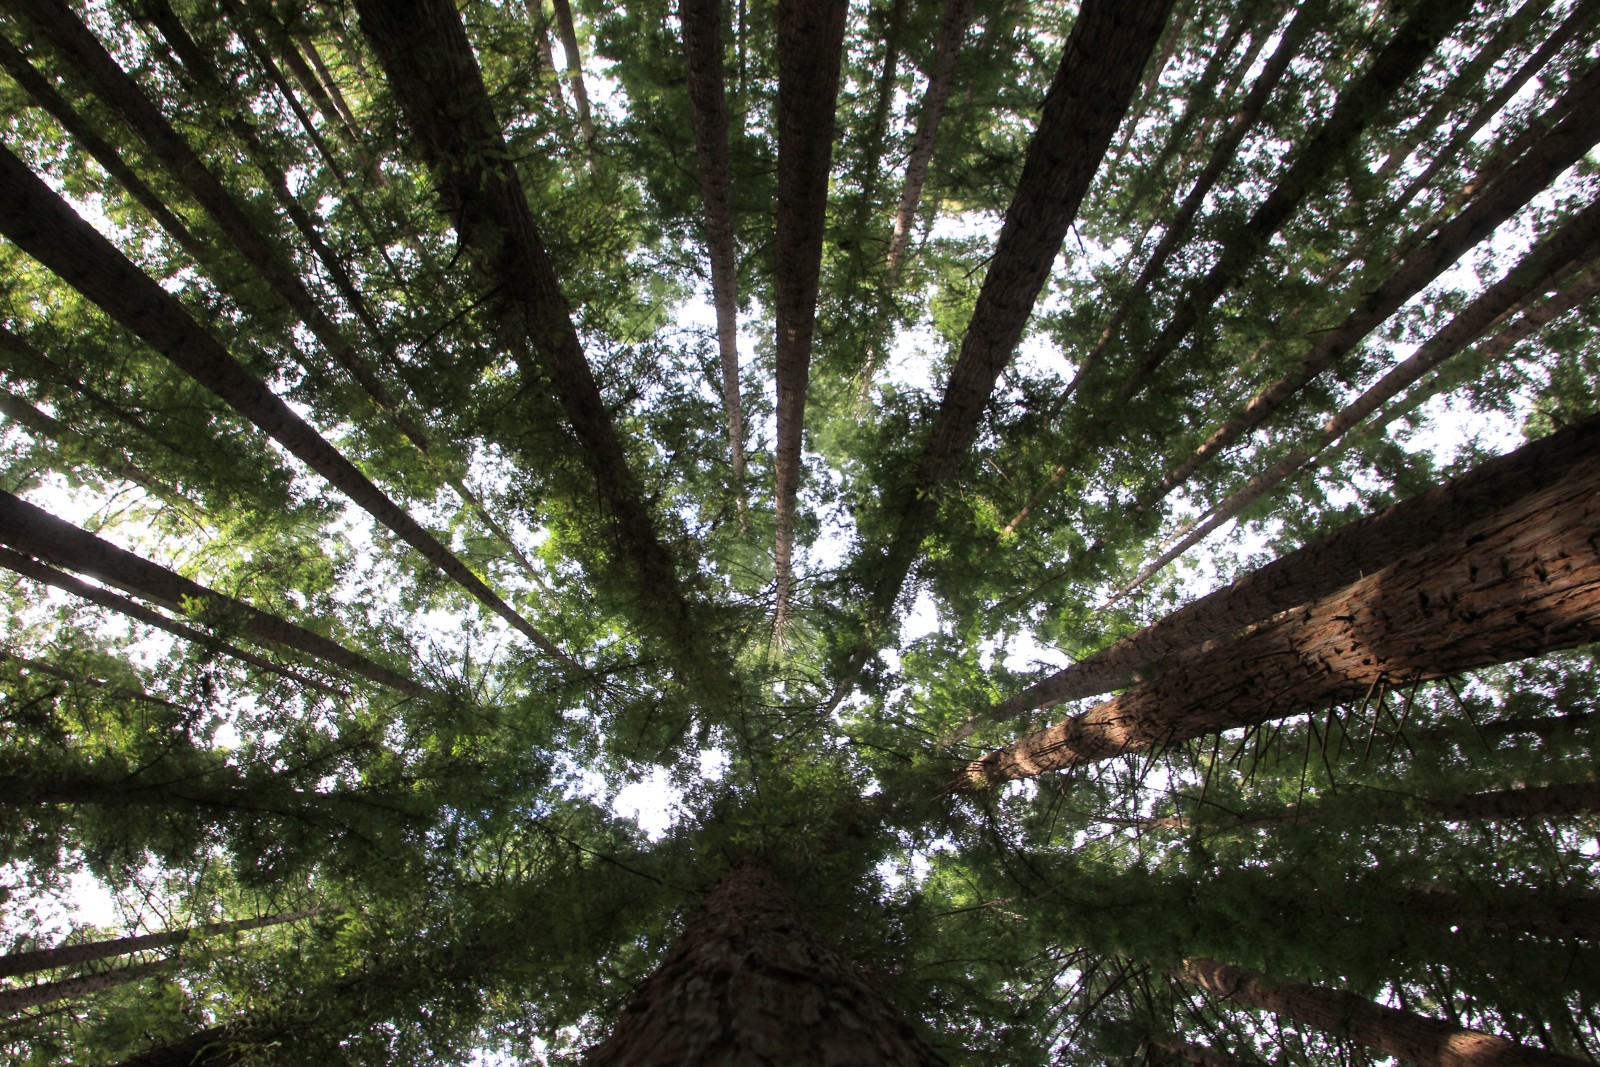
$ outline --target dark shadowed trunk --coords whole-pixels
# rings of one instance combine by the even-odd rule
[[[826,216],[828,181],[847,4],[844,0],[784,0],[779,4],[778,50],[778,197],[776,227],[777,264],[774,285],[776,324],[775,590],[773,622],[776,639],[782,645],[792,591],[792,564],[807,392]]]
[[[0,977],[13,977],[62,967],[75,966],[137,952],[180,945],[192,939],[244,932],[292,922],[319,914],[320,908],[269,915],[255,918],[207,924],[159,932],[71,944],[60,945],[54,948],[0,954]]]
[[[1217,996],[1360,1043],[1417,1067],[1578,1067],[1582,1061],[1545,1050],[1519,1045],[1506,1039],[1368,1001],[1349,993],[1297,983],[1275,983],[1242,968],[1201,958],[1186,960],[1178,975]]]
[[[722,44],[720,37],[722,18],[720,0],[680,0],[679,8],[705,218],[706,244],[710,265],[732,473],[738,501],[743,508],[745,471],[744,436],[737,344],[737,290]]]
[[[1239,639],[1071,719],[1031,735],[968,765],[963,787],[976,789],[1220,731],[1322,709],[1335,700],[1359,699],[1378,685],[1403,685],[1588,643],[1600,636],[1600,543],[1593,532],[1600,521],[1600,459],[1575,464],[1556,484],[1367,575],[1340,590],[1261,624]]]
[[[734,868],[703,901],[661,963],[622,1010],[609,1037],[585,1056],[584,1067],[694,1065],[698,1067],[744,1067],[755,1064],[827,1064],[843,1067],[894,1065],[937,1065],[945,1063],[892,1004],[863,980],[861,973],[806,924],[783,889],[764,868],[749,862]]]
[[[996,708],[995,714],[1007,717],[1123,687],[1166,658],[1223,637],[1270,616],[1330,594],[1373,570],[1484,518],[1530,492],[1549,487],[1578,461],[1600,459],[1600,416],[1595,416],[1477,467],[1455,479],[1376,514],[1351,523],[1321,541],[1284,556],[1011,697]]]

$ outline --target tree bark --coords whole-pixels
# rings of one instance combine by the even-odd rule
[[[774,286],[776,320],[775,595],[773,626],[777,641],[783,643],[792,592],[792,565],[806,401],[826,217],[829,168],[848,2],[844,0],[780,0],[778,34],[778,197],[776,227],[777,269]]]
[[[1354,521],[1321,541],[1286,555],[1007,699],[995,709],[996,716],[1009,717],[1124,686],[1160,660],[1226,636],[1262,619],[1329,595],[1377,567],[1428,546],[1440,537],[1454,537],[1469,524],[1482,520],[1526,494],[1550,487],[1573,465],[1600,459],[1600,416],[1596,416],[1478,466],[1455,479],[1376,514]]]
[[[722,16],[719,0],[680,0],[679,9],[705,219],[706,243],[710,263],[731,466],[739,507],[743,509],[745,472],[744,433],[737,344],[737,289],[722,45],[720,35]]]
[[[170,969],[173,960],[160,960],[57,981],[16,988],[0,989],[0,1016],[12,1015],[27,1008],[85,996],[137,980]]]
[[[173,296],[141,271],[67,205],[9,151],[0,146],[0,231],[118,322],[163,355],[289,451],[505,621],[536,643],[544,637],[510,606],[271,391],[230,356],[212,336],[201,328]]]
[[[433,171],[443,204],[463,244],[474,256],[498,299],[509,342],[528,381],[548,380],[565,413],[613,526],[621,554],[634,563],[636,586],[664,605],[663,613],[681,645],[686,642],[688,607],[674,564],[641,493],[581,345],[523,189],[513,169],[468,38],[455,4],[442,0],[383,3],[365,0],[358,4],[362,26]]]
[[[1206,1045],[1182,1040],[1176,1037],[1151,1037],[1150,1044],[1167,1052],[1177,1058],[1202,1067],[1246,1067],[1245,1062]]]
[[[172,930],[71,944],[64,944],[53,948],[0,954],[0,977],[12,977],[53,969],[75,966],[143,951],[180,945],[192,939],[244,932],[283,924],[318,915],[322,909],[310,909],[299,911],[273,914],[254,918],[207,924]]]
[[[1208,734],[1320,709],[1332,701],[1360,698],[1377,684],[1407,684],[1592,642],[1600,632],[1600,458],[1576,464],[1553,485],[1317,600],[1265,622],[1237,641],[1094,708],[968,764],[961,788],[973,790]]]
[[[891,289],[897,282],[934,149],[937,133],[951,90],[956,59],[972,16],[970,0],[946,0],[934,52],[927,75],[927,87],[924,94],[893,225],[886,261]]]
[[[946,1063],[883,996],[868,985],[855,968],[807,925],[771,875],[753,863],[736,866],[703,901],[661,963],[621,1012],[610,1036],[586,1054],[584,1067],[667,1067],[745,1067],[752,1064],[825,1063],[841,1067],[895,1065],[937,1065]]]
[[[1335,1036],[1359,1042],[1415,1067],[1578,1067],[1583,1061],[1548,1051],[1519,1045],[1502,1038],[1368,1001],[1349,993],[1298,983],[1269,983],[1246,969],[1202,958],[1186,959],[1177,975],[1220,997],[1311,1026]]]
[[[1468,886],[1459,890],[1427,889],[1415,891],[1402,898],[1402,906],[1409,912],[1436,923],[1506,932],[1527,936],[1593,940],[1600,940],[1600,894],[1593,891],[1562,892],[1554,890],[1491,886]]]
[[[572,10],[568,0],[553,0],[556,24],[563,45],[569,82],[572,88],[579,121],[586,143],[592,146],[594,141],[594,130],[590,105],[583,76],[582,59],[579,52]]]
[[[176,612],[184,612],[186,603],[202,605],[252,636],[296,650],[410,696],[425,697],[433,693],[415,680],[381,665],[326,638],[210,589],[102,540],[7,493],[0,493],[0,542],[52,564],[90,576]]]

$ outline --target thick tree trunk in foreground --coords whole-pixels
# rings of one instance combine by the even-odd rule
[[[844,0],[782,0],[779,6],[778,53],[778,199],[776,225],[777,262],[774,299],[776,307],[775,579],[774,632],[781,645],[791,597],[793,551],[806,403],[826,217],[828,182],[847,4]]]
[[[287,923],[318,915],[320,908],[275,914],[255,918],[200,925],[180,929],[73,944],[64,944],[54,948],[11,953],[0,956],[0,977],[10,977],[63,967],[75,966],[141,951],[178,945],[195,938],[243,932]]]
[[[735,868],[708,894],[662,962],[621,1013],[610,1036],[587,1054],[585,1067],[731,1067],[812,1063],[839,1066],[938,1065],[945,1062],[883,996],[866,984],[857,970],[803,921],[788,896],[762,867],[748,863]]]
[[[1139,671],[1183,651],[1223,637],[1270,616],[1330,594],[1377,568],[1487,517],[1526,494],[1549,487],[1578,462],[1600,458],[1600,416],[1596,416],[1475,467],[1472,471],[1376,514],[1348,524],[1321,541],[1284,556],[1011,697],[996,708],[996,715],[1005,717],[1118,688],[1136,679]]]
[[[705,218],[706,243],[710,267],[722,375],[723,397],[733,479],[741,509],[744,501],[743,483],[745,475],[744,434],[737,345],[737,296],[726,107],[720,34],[722,17],[720,0],[680,0],[679,8]]]
[[[1216,995],[1368,1046],[1415,1067],[1577,1067],[1582,1061],[1545,1050],[1522,1046],[1502,1038],[1368,1001],[1349,993],[1297,983],[1268,984],[1257,974],[1238,967],[1201,958],[1186,960],[1178,975]]]
[[[1318,600],[1263,623],[1238,640],[1065,722],[1031,735],[968,765],[963,786],[973,789],[1322,708],[1332,701],[1358,699],[1380,684],[1403,685],[1593,642],[1600,630],[1600,459],[1578,463],[1556,484]]]

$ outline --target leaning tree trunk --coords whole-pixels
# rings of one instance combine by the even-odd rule
[[[63,1000],[79,998],[140,979],[170,969],[174,960],[159,960],[153,962],[140,964],[62,980],[9,989],[0,990],[0,1016],[11,1015],[26,1009]]]
[[[1205,958],[1187,959],[1177,975],[1235,1003],[1267,1011],[1342,1038],[1358,1042],[1415,1067],[1578,1067],[1583,1061],[1541,1049],[1526,1047],[1498,1037],[1368,1001],[1349,993],[1298,983],[1269,983],[1251,971]]]
[[[939,1065],[945,1063],[892,1004],[863,980],[858,970],[803,921],[788,896],[761,866],[748,862],[734,868],[707,896],[655,972],[642,984],[619,1016],[611,1035],[586,1055],[585,1067],[680,1065],[732,1067],[761,1063],[826,1063],[840,1067],[896,1065]]]
[[[584,80],[581,56],[579,52],[574,20],[569,0],[553,0],[556,24],[563,46],[569,82],[572,88],[580,125],[586,142],[592,147],[594,140],[594,131],[591,108]]]
[[[1010,716],[1111,690],[1139,680],[1138,671],[1298,605],[1327,596],[1375,569],[1485,518],[1528,493],[1549,487],[1577,462],[1600,458],[1600,416],[1595,416],[1481,465],[1445,484],[1345,526],[1323,540],[1282,557],[1009,698],[996,708],[996,716]]]
[[[1233,642],[1060,724],[1038,732],[967,765],[964,788],[975,789],[1322,708],[1332,701],[1359,699],[1378,685],[1404,685],[1593,642],[1600,634],[1600,462],[1592,458],[1576,465],[1560,481],[1422,550],[1403,557],[1332,594],[1267,621]]]
[[[133,935],[76,944],[64,944],[54,948],[10,953],[0,956],[0,977],[10,977],[63,967],[75,966],[137,952],[180,945],[194,938],[242,932],[288,923],[317,915],[321,909],[311,909],[225,922],[214,923],[139,935]]]

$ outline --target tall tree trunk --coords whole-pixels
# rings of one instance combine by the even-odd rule
[[[1317,709],[1332,701],[1359,698],[1380,683],[1407,684],[1587,643],[1600,637],[1600,544],[1592,533],[1600,517],[1600,458],[1576,464],[1562,479],[1477,523],[1375,571],[1332,594],[1263,623],[1238,640],[1086,712],[970,763],[962,787],[977,790],[1004,782]]]
[[[0,954],[0,977],[11,977],[59,968],[75,966],[143,951],[180,945],[192,939],[244,932],[288,923],[319,915],[322,908],[272,914],[254,918],[198,925],[179,929],[72,944],[63,944],[53,948]]]
[[[1005,700],[994,713],[1006,718],[1117,688],[1142,679],[1140,672],[1165,658],[1223,637],[1285,610],[1328,596],[1373,569],[1428,546],[1438,538],[1452,536],[1526,494],[1549,487],[1575,463],[1600,459],[1600,416],[1593,417],[1482,464],[1463,475],[1376,514],[1352,522],[1321,541],[1291,553],[1174,612],[1164,618]]]
[[[778,198],[776,224],[777,270],[774,287],[776,319],[775,596],[773,623],[777,644],[783,644],[792,592],[792,565],[806,401],[826,217],[828,182],[847,7],[847,0],[780,0],[778,34]]]
[[[135,601],[81,581],[66,573],[44,565],[20,553],[0,547],[0,566],[36,581],[60,588],[90,602],[162,630],[204,649],[213,649],[241,662],[286,679],[300,686],[340,698],[349,697],[348,692],[274,662],[264,657],[172,619]],[[0,527],[0,540],[8,536]]]
[[[745,470],[744,435],[737,343],[737,288],[721,34],[722,16],[719,0],[680,0],[679,9],[705,219],[706,244],[710,262],[731,467],[738,505],[743,514]]]
[[[1541,1049],[1522,1046],[1505,1039],[1368,1001],[1349,993],[1298,983],[1268,983],[1259,975],[1235,966],[1201,958],[1186,960],[1177,975],[1235,1003],[1265,1011],[1368,1046],[1414,1067],[1578,1067],[1583,1061]]]
[[[102,540],[7,493],[0,493],[0,542],[58,566],[90,576],[176,612],[184,612],[186,603],[204,605],[251,636],[292,649],[417,698],[432,695],[429,689],[406,676],[381,665],[326,638],[210,589]]]
[[[590,105],[582,71],[582,58],[579,52],[574,20],[569,0],[553,0],[556,24],[563,45],[569,82],[572,88],[580,126],[587,144],[593,145],[595,136]]]
[[[11,1015],[28,1008],[70,999],[79,998],[135,981],[170,969],[174,960],[159,960],[62,980],[9,989],[0,989],[0,1016]]]
[[[555,65],[553,50],[549,36],[549,28],[542,0],[523,0],[524,5],[533,33],[541,71],[550,71],[550,83],[557,109],[563,109],[567,106],[561,90],[561,76]]]
[[[1562,892],[1554,890],[1493,886],[1468,886],[1449,890],[1431,888],[1412,892],[1401,899],[1401,906],[1409,912],[1443,926],[1458,926],[1508,932],[1523,936],[1600,940],[1600,894],[1593,891]]]
[[[362,26],[433,172],[446,211],[496,296],[506,336],[528,381],[547,380],[565,413],[609,519],[622,558],[632,561],[635,588],[648,591],[657,624],[682,648],[691,644],[688,603],[673,561],[643,497],[569,315],[568,308],[515,170],[498,164],[508,153],[458,10],[447,0],[415,0],[409,3],[358,2]]]
[[[801,919],[790,899],[766,870],[749,862],[734,868],[703,901],[661,963],[619,1015],[612,1033],[584,1057],[585,1067],[680,1065],[735,1067],[757,1063],[823,1063],[840,1066],[937,1065],[945,1062],[887,1000],[863,981],[859,972]]]
[[[345,457],[224,350],[220,344],[191,318],[179,301],[130,262],[11,153],[0,146],[0,231],[121,324],[171,361],[289,451],[505,621],[537,644],[547,639],[403,509],[396,505]]]
[[[924,94],[893,225],[886,261],[892,289],[897,282],[934,149],[937,133],[951,90],[956,60],[970,22],[971,12],[970,0],[946,0],[934,52],[927,75],[928,84]]]

